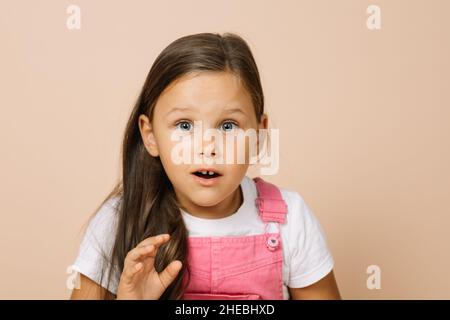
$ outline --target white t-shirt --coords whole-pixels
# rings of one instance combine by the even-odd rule
[[[319,222],[301,196],[296,192],[287,190],[279,187],[281,194],[287,205],[288,210],[285,223],[279,225],[282,239],[283,257],[283,264],[282,273],[284,298],[289,299],[288,287],[295,288],[300,288],[308,286],[316,282],[333,270],[334,260],[328,248],[326,236]],[[239,209],[233,214],[224,218],[216,219],[207,219],[196,217],[180,209],[190,237],[209,236],[243,236],[260,234],[264,233],[264,224],[255,205],[257,194],[255,182],[249,177],[245,176],[241,183],[243,202]],[[100,284],[99,264],[101,261],[100,248],[109,254],[114,242],[115,228],[117,221],[116,209],[119,202],[118,197],[109,200],[103,205],[88,226],[85,236],[81,244],[79,253],[72,268]],[[112,280],[109,290],[115,295],[119,277],[116,273]],[[275,223],[269,223],[269,232],[277,232]],[[106,278],[104,278],[101,285],[105,287]]]

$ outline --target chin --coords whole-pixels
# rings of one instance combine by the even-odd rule
[[[195,192],[197,194],[191,194],[189,195],[191,202],[195,203],[197,206],[208,207],[216,205],[221,201],[224,199],[222,199],[216,194],[213,195],[208,192],[203,192],[199,193]]]

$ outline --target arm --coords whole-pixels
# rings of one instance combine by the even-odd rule
[[[320,280],[313,284],[303,288],[289,288],[290,296],[292,300],[318,300],[322,299],[335,300],[341,300],[340,294],[335,279],[333,270]]]
[[[111,300],[115,299],[115,295],[108,291],[92,280],[80,273],[80,289],[73,289],[70,299],[73,300],[103,300],[101,299]]]

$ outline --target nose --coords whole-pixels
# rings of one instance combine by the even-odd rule
[[[202,158],[202,161],[206,161],[210,162],[212,161],[216,161],[217,157],[220,156],[220,147],[218,144],[221,142],[218,140],[222,139],[220,131],[213,128],[206,128],[205,130],[201,130],[201,136],[197,136],[196,139],[197,143],[196,154]]]
[[[202,141],[202,145],[200,149],[200,155],[206,157],[215,157],[216,155],[216,143],[214,138],[213,141],[209,140],[204,140]]]

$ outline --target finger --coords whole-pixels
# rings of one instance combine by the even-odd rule
[[[170,239],[170,235],[168,234],[160,234],[160,235],[149,237],[140,242],[137,246],[137,247],[141,247],[146,246],[152,244],[158,247],[162,244],[166,242]]]
[[[154,245],[150,244],[150,245],[142,247],[137,247],[129,251],[126,257],[125,258],[125,263],[127,263],[127,261],[132,262],[136,262],[136,263],[141,259],[153,253],[156,253],[156,249]]]
[[[143,264],[142,262],[138,262],[136,263],[131,265],[131,264],[125,267],[122,273],[122,277],[126,284],[127,283],[132,283],[133,280],[135,275],[141,270],[143,269]]]
[[[136,248],[130,251],[127,255],[124,262],[124,268],[123,273],[125,277],[126,277],[128,281],[132,281],[132,278],[140,271],[144,269],[145,264],[140,260],[146,257],[151,255],[156,256],[156,251],[154,245],[148,245],[150,246],[140,248]]]
[[[160,280],[164,289],[165,290],[173,281],[177,276],[182,267],[182,263],[178,260],[173,260],[159,275]]]

